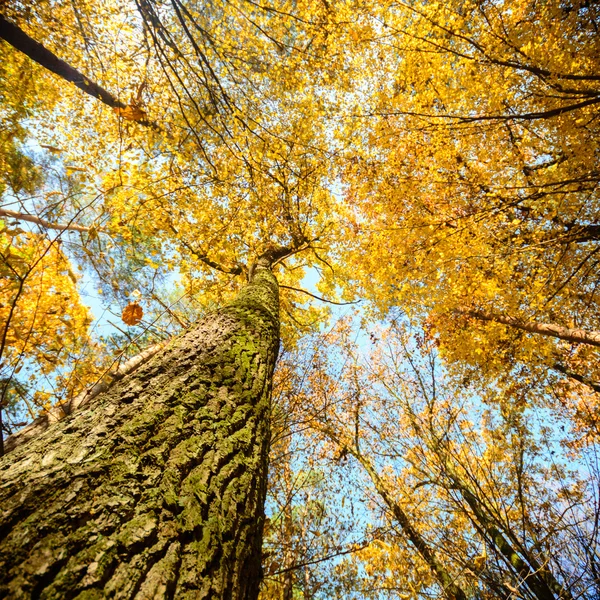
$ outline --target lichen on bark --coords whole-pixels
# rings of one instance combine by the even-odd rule
[[[254,599],[258,591],[268,452],[271,381],[279,343],[278,286],[271,271],[261,267],[235,301],[206,318],[191,331],[174,341],[152,360],[81,410],[2,459],[0,466],[0,597],[21,599],[164,598],[217,598]]]

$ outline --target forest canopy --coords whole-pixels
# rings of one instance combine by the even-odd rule
[[[600,5],[586,0],[508,1],[234,0],[45,0],[0,2],[0,448],[7,460],[26,434],[59,421],[237,295],[252,278],[257,261],[267,255],[280,287],[281,343],[273,384],[269,477],[263,549],[262,600],[308,598],[592,599],[600,596],[600,510],[598,450],[600,439],[600,190]]]

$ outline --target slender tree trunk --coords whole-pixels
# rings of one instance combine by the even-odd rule
[[[530,591],[532,596],[540,600],[556,600],[556,598],[572,600],[572,595],[556,579],[546,564],[540,564],[509,530],[506,536],[502,530],[503,526],[484,505],[454,468],[451,454],[444,446],[445,434],[439,437],[431,430],[431,438],[423,434],[417,418],[409,404],[407,410],[414,432],[422,442],[440,461],[441,475],[447,477],[450,484],[444,488],[458,490],[473,514],[466,513],[487,542],[500,553]],[[507,597],[504,590],[505,584],[499,581],[497,586],[492,583],[490,587],[496,587],[503,597]]]
[[[3,458],[0,464],[0,598],[76,599],[255,599],[258,592],[267,472],[271,384],[279,341],[278,286],[269,269],[260,267],[235,302],[204,319],[196,328],[175,341],[144,365],[73,414]]]
[[[358,451],[349,448],[348,450],[358,461],[363,467],[371,479],[378,493],[390,510],[395,520],[400,526],[403,532],[415,548],[421,557],[428,566],[442,588],[444,596],[450,600],[467,600],[466,594],[439,560],[434,551],[414,527],[409,517],[397,502],[395,502],[386,485],[369,460]]]
[[[508,563],[512,566],[523,582],[530,590],[534,596],[540,600],[553,600],[557,598],[566,599],[572,598],[571,594],[558,583],[548,568],[538,563],[529,553],[524,554],[527,562],[521,558],[518,552],[503,533],[485,513],[475,495],[465,486],[461,480],[450,475],[453,482],[473,512],[475,518],[486,538],[504,557]]]
[[[313,600],[313,586],[311,580],[311,572],[308,564],[303,565],[303,600]],[[302,540],[302,551],[304,556],[308,556],[308,550],[306,542],[306,531],[304,526],[302,526],[301,536]]]
[[[285,448],[286,454],[285,462],[283,467],[284,471],[284,480],[286,488],[286,503],[283,510],[283,527],[284,539],[283,568],[288,570],[284,572],[283,579],[282,600],[293,600],[294,590],[294,572],[292,568],[294,563],[293,532],[293,522],[292,505],[294,492],[293,487],[289,453],[289,437],[286,436]]]
[[[472,512],[472,519],[486,539],[508,562],[531,592],[533,596],[539,600],[554,600],[558,598],[568,600],[572,600],[572,596],[569,590],[564,588],[556,579],[544,560],[541,564],[532,554],[503,524],[498,522],[475,494],[471,491],[470,487],[454,468],[447,452],[438,444],[427,444],[440,459],[445,474],[452,483],[450,487],[459,491]]]

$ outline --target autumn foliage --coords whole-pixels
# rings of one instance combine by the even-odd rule
[[[257,258],[282,247],[293,249],[273,262],[281,288],[282,356],[276,373],[268,529],[265,533],[264,598],[595,598],[600,594],[598,469],[596,455],[600,433],[599,300],[600,251],[600,10],[594,2],[388,1],[174,2],[61,0],[2,4],[2,17],[109,95],[95,98],[0,39],[0,421],[3,437],[92,386],[103,375],[154,342],[168,340],[232,297],[243,287]]]

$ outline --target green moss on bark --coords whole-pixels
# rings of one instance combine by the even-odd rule
[[[49,429],[40,437],[3,458],[0,482],[0,596],[8,598],[179,598],[217,598],[254,599],[258,590],[269,433],[271,380],[278,347],[279,328],[277,282],[269,271],[261,268],[235,302],[218,311],[84,409]]]

